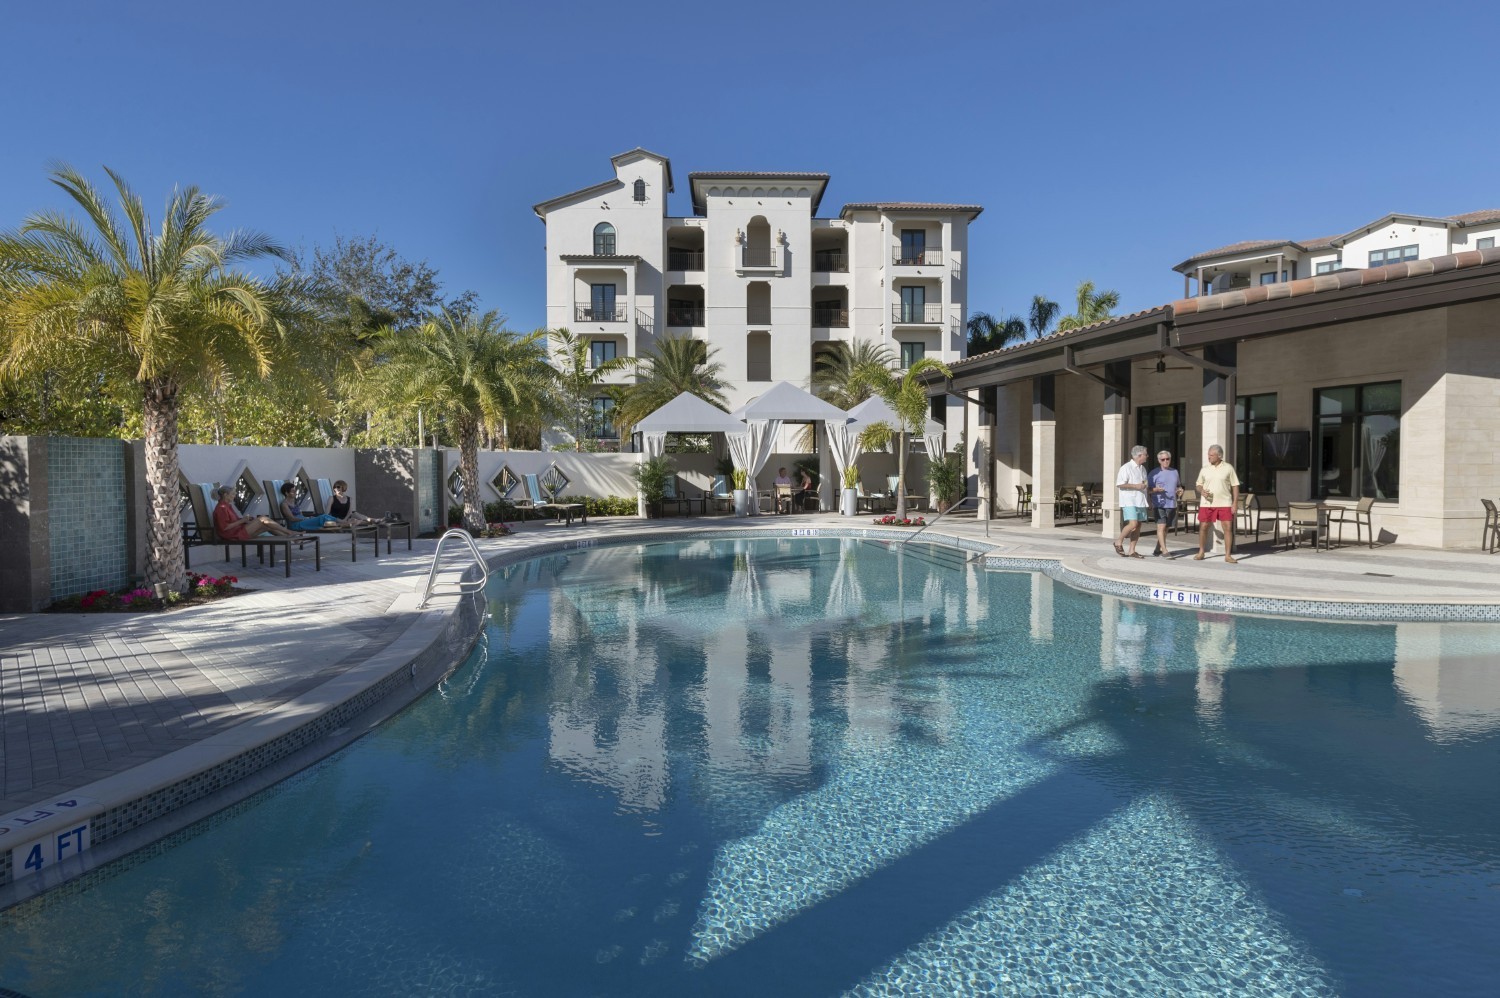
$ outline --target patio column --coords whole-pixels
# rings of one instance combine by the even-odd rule
[[[1207,463],[1206,452],[1211,445],[1218,444],[1223,448],[1224,459],[1232,464],[1236,461],[1232,416],[1235,394],[1235,377],[1205,368],[1202,372],[1203,388],[1201,408],[1202,452],[1198,456],[1197,466],[1201,467]],[[1236,344],[1230,343],[1205,346],[1203,357],[1205,361],[1233,370],[1236,365]],[[1223,529],[1216,524],[1210,538],[1212,549],[1209,553],[1219,555],[1223,553]],[[1192,488],[1192,482],[1184,482],[1184,487]]]
[[[812,424],[814,431],[814,445],[819,457],[819,483],[818,490],[821,510],[837,511],[839,491],[842,487],[842,483],[837,481],[837,469],[828,445],[826,423],[820,420]]]
[[[975,493],[980,499],[977,510],[978,520],[991,519],[995,493],[994,474],[995,469],[994,450],[997,388],[979,389],[980,403],[965,401],[966,422],[972,428],[965,470],[966,475],[972,473],[975,479]]]
[[[1044,375],[1033,378],[1032,433],[1032,475],[1033,499],[1031,523],[1032,527],[1052,527],[1055,521],[1054,512],[1056,485],[1056,429],[1055,406],[1055,375]]]
[[[1105,367],[1104,376],[1106,381],[1103,416],[1102,449],[1102,482],[1103,497],[1101,521],[1102,536],[1111,537],[1117,536],[1121,526],[1119,521],[1120,495],[1115,486],[1116,477],[1124,461],[1130,445],[1128,424],[1131,406],[1129,392],[1131,378],[1129,361],[1108,363]]]

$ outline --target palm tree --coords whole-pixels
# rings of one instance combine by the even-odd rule
[[[1030,308],[1028,325],[1033,336],[1039,338],[1044,335],[1051,325],[1060,309],[1060,304],[1049,300],[1042,295],[1034,295]]]
[[[1013,315],[1002,319],[985,312],[975,312],[970,317],[967,324],[968,341],[967,354],[971,356],[999,349],[1008,344],[1024,340],[1027,332],[1026,323],[1018,316]]]
[[[593,415],[593,401],[606,376],[631,366],[628,358],[611,358],[593,366],[590,341],[587,337],[574,336],[567,328],[559,328],[550,334],[557,340],[554,360],[569,432],[573,435],[576,449],[581,450]]]
[[[1077,308],[1076,312],[1063,318],[1058,325],[1058,331],[1064,331],[1084,327],[1109,318],[1113,309],[1118,306],[1120,297],[1118,292],[1113,290],[1095,292],[1094,282],[1085,280],[1079,284],[1077,290]]]
[[[614,414],[617,425],[627,432],[648,415],[685,391],[727,411],[728,406],[723,392],[727,385],[722,379],[723,365],[712,360],[713,351],[705,342],[686,336],[668,336],[659,340],[645,356],[633,359],[638,379],[636,384],[615,389],[617,404]]]
[[[124,219],[79,172],[62,165],[49,178],[85,212],[86,223],[53,211],[31,215],[18,231],[0,233],[0,377],[13,378],[50,368],[85,368],[115,383],[136,385],[142,402],[147,495],[150,514],[146,580],[179,592],[187,588],[179,507],[178,435],[182,391],[240,373],[268,376],[285,342],[285,322],[306,290],[301,279],[283,275],[268,283],[229,268],[234,262],[267,255],[288,259],[286,252],[259,233],[237,232],[221,238],[206,230],[207,221],[224,206],[221,200],[191,187],[175,190],[167,202],[160,229],[154,232],[141,200],[115,172],[105,169],[114,185]]]
[[[908,434],[920,432],[923,428],[929,411],[929,398],[927,388],[922,379],[926,373],[933,372],[946,378],[951,377],[951,370],[934,358],[925,357],[912,364],[900,379],[890,368],[866,369],[860,372],[859,381],[868,383],[875,393],[881,396],[897,415],[899,427],[893,428],[882,422],[871,424],[860,436],[867,446],[883,446],[894,432],[899,432],[897,507],[896,515],[899,520],[906,518],[905,479],[908,448]]]
[[[814,361],[811,382],[812,393],[841,409],[847,410],[873,396],[874,390],[869,381],[858,377],[859,372],[869,368],[888,370],[893,366],[894,356],[888,347],[872,340],[855,339],[845,343],[832,344],[833,348],[818,354]]]
[[[387,402],[421,407],[425,412],[444,420],[457,437],[464,497],[463,526],[474,533],[486,528],[476,459],[481,426],[495,427],[509,420],[541,417],[556,375],[547,362],[544,329],[521,335],[506,330],[497,311],[456,317],[444,310],[416,328],[386,331],[381,338],[380,352],[387,358],[371,375],[371,385],[383,394]]]

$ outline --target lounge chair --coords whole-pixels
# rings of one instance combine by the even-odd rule
[[[254,547],[259,558],[263,560],[268,550],[270,554],[270,566],[274,568],[277,548],[285,552],[284,564],[286,577],[290,577],[293,545],[299,547],[310,542],[314,545],[315,571],[321,571],[321,537],[311,534],[298,537],[262,536],[243,541],[222,538],[215,531],[210,510],[217,502],[210,497],[216,486],[206,483],[198,483],[188,490],[197,526],[197,534],[201,544],[224,545],[224,561],[230,561],[230,547],[240,546],[243,567],[248,567],[247,548]],[[184,546],[185,565],[190,567],[191,547]]]
[[[724,510],[732,510],[733,502],[733,492],[728,480],[728,476],[718,475],[714,479],[711,493],[705,493],[705,500],[713,502],[717,508],[722,502]]]
[[[345,535],[351,538],[351,561],[357,561],[357,552],[361,536],[368,536],[372,542],[374,557],[379,557],[379,524],[371,523],[356,526],[334,525],[325,526],[317,532],[320,537],[331,535]],[[290,529],[290,525],[282,515],[278,498],[283,480],[265,479],[263,483],[270,508],[269,516]],[[326,501],[319,501],[318,490],[328,480],[320,478],[312,493],[316,515],[326,515]],[[331,498],[331,484],[328,493]]]
[[[528,498],[527,502],[517,505],[518,510],[540,511],[553,510],[558,519],[565,519],[567,525],[571,525],[574,515],[578,515],[582,523],[587,524],[587,513],[585,504],[548,502],[544,498],[537,474],[525,474],[523,480]]]
[[[666,479],[664,496],[661,502],[663,515],[668,504],[682,508],[687,516],[691,516],[691,507],[694,502],[699,502],[704,513],[706,514],[707,508],[708,495],[704,492],[696,499],[686,493],[679,494],[677,487],[677,480],[675,476],[670,476]]]

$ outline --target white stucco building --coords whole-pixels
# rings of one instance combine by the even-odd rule
[[[830,177],[823,173],[725,171],[690,173],[691,216],[671,216],[667,199],[675,187],[669,159],[639,148],[612,157],[613,178],[533,206],[546,227],[547,325],[588,338],[595,358],[639,356],[664,336],[685,336],[704,342],[723,368],[732,408],[751,400],[776,380],[808,387],[815,356],[858,337],[886,345],[903,366],[924,355],[952,363],[963,355],[968,270],[967,225],[983,210],[977,205],[895,202],[846,203],[835,218],[817,215]],[[607,398],[596,399],[596,433],[606,439],[614,435]]]
[[[1269,240],[1243,241],[1195,255],[1172,268],[1183,275],[1185,298],[1262,285],[1284,283],[1308,277],[1355,269],[1365,269],[1495,247],[1500,231],[1500,210],[1491,209],[1444,217],[1391,213],[1341,235],[1299,240]]]

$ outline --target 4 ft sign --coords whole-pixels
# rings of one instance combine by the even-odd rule
[[[78,813],[96,802],[80,798],[59,801],[30,811],[10,814],[0,820],[0,843],[12,836],[41,830],[28,825],[48,828],[47,833],[10,849],[12,880],[19,880],[38,873],[64,860],[79,856],[91,847],[91,821],[87,818],[77,818]]]

